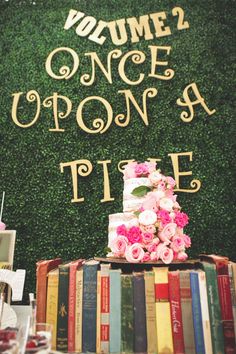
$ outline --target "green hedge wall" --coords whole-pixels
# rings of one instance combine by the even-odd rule
[[[193,151],[193,162],[183,161],[180,168],[193,171],[193,177],[202,180],[202,187],[197,194],[179,193],[178,200],[191,219],[187,231],[192,238],[192,247],[189,253],[192,258],[203,252],[225,254],[235,261],[235,160],[235,124],[233,94],[235,86],[234,69],[235,17],[233,13],[235,1],[225,0],[193,1],[181,0],[156,2],[151,0],[101,0],[85,1],[63,0],[6,1],[0,0],[0,7],[0,153],[1,160],[0,177],[0,192],[6,190],[6,200],[3,219],[9,229],[17,229],[17,237],[14,269],[21,267],[27,269],[27,280],[25,288],[25,300],[29,291],[35,291],[35,264],[38,259],[60,256],[65,260],[81,257],[103,256],[107,240],[108,214],[122,211],[122,197],[123,183],[122,176],[117,170],[117,163],[124,159],[134,159],[142,161],[149,157],[161,158],[160,168],[164,172],[173,174],[171,162],[167,153]],[[109,37],[102,46],[76,35],[74,29],[64,30],[64,24],[71,7],[99,19],[109,21],[163,11],[167,13],[167,22],[173,31],[172,35],[147,41],[143,39],[133,45],[130,41],[118,48],[125,52],[134,49],[142,50],[147,56],[145,63],[139,66],[129,65],[128,71],[134,79],[142,69],[146,77],[140,85],[131,87],[121,81],[115,65],[113,69],[113,85],[109,84],[100,71],[93,86],[85,87],[80,84],[80,75],[90,71],[89,61],[83,54],[95,51],[104,63],[109,51],[116,48]],[[76,112],[79,102],[88,96],[97,95],[106,98],[113,107],[114,114],[125,113],[124,99],[118,90],[131,89],[135,97],[141,97],[142,92],[150,86],[158,89],[157,97],[148,100],[149,126],[145,126],[135,109],[131,110],[131,123],[125,128],[118,127],[114,122],[105,134],[87,134],[79,128],[76,122]],[[37,90],[42,100],[56,92],[70,98],[74,108],[68,118],[59,122],[65,130],[63,134],[48,131],[53,127],[52,110],[41,107],[40,120],[29,129],[22,129],[15,125],[11,118],[12,92],[26,92],[32,89]],[[68,81],[53,80],[45,71],[45,60],[53,49],[63,46],[73,48],[80,55],[80,66],[78,72]],[[191,82],[196,82],[209,107],[216,109],[216,113],[209,117],[201,107],[196,108],[195,118],[188,125],[180,120],[181,109],[176,103],[177,97],[182,97],[183,89]],[[148,77],[150,62],[149,45],[168,45],[172,47],[168,65],[176,71],[173,80],[163,81]],[[85,198],[85,203],[71,203],[72,193],[71,173],[67,168],[62,175],[59,168],[60,163],[78,159],[89,159],[94,167],[91,175],[80,180],[80,192]],[[113,163],[109,166],[112,197],[116,198],[114,202],[99,203],[103,196],[103,172],[97,161],[111,159]],[[188,30],[176,31],[177,20],[170,15],[174,6],[181,6],[190,25]],[[29,117],[34,115],[34,105],[27,103],[24,95],[20,102],[18,115]],[[104,116],[104,111],[99,104],[93,104],[86,112],[86,123],[90,128],[94,114]],[[188,186],[191,178],[185,178],[184,186]]]

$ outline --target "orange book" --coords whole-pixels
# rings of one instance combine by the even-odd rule
[[[69,264],[69,285],[68,306],[68,352],[75,352],[75,320],[76,300],[76,274],[77,270],[81,267],[84,262],[84,260],[80,259],[75,261],[74,261]]]
[[[46,314],[47,292],[47,276],[48,272],[52,270],[62,263],[62,261],[59,257],[55,259],[51,260],[42,260],[36,263],[37,268],[36,269],[36,276],[37,280],[36,285],[36,290],[37,312],[37,322],[40,323],[45,323],[46,321]]]

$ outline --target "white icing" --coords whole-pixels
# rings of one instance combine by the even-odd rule
[[[145,199],[145,197],[137,197],[133,195],[132,194],[133,190],[138,187],[141,186],[146,186],[151,187],[152,185],[149,179],[144,177],[140,178],[132,178],[124,181],[123,202],[123,211],[125,212],[129,212],[138,210],[142,205]]]
[[[127,227],[138,226],[138,218],[132,213],[118,213],[114,214],[110,214],[109,217],[108,236],[108,247],[110,247],[111,243],[111,242],[117,235],[116,231],[117,227],[123,224]]]

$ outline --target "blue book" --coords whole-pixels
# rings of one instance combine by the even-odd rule
[[[83,295],[82,318],[82,348],[83,352],[96,352],[96,324],[97,302],[97,271],[99,267],[99,262],[93,260],[86,262],[83,266]]]
[[[194,330],[195,344],[196,354],[206,354],[205,351],[204,339],[202,323],[202,315],[201,311],[200,294],[199,287],[198,272],[191,271],[190,274],[190,282],[192,298],[192,304],[193,320]]]
[[[121,351],[121,270],[119,269],[113,269],[111,270],[110,271],[110,353],[120,353]]]

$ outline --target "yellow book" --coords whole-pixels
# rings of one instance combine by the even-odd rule
[[[144,275],[145,281],[145,288],[146,310],[146,317],[147,339],[147,351],[149,354],[153,354],[157,353],[156,326],[156,314],[155,295],[154,276],[154,272],[152,271],[145,271]]]
[[[101,305],[100,307],[101,301],[101,271],[97,271],[97,323],[96,344],[96,351],[97,353],[101,353],[101,310]]]
[[[168,267],[154,267],[155,281],[155,290],[156,312],[156,319],[157,341],[157,350],[158,354],[170,354],[174,353],[173,344],[172,330],[171,323],[171,318],[170,305],[168,293]]]
[[[82,268],[76,271],[76,301],[75,320],[75,352],[81,353],[82,351],[82,315],[83,295],[83,270]]]
[[[56,351],[57,324],[57,320],[58,300],[58,293],[59,275],[59,271],[58,269],[54,269],[48,273],[47,297],[46,319],[46,323],[48,323],[52,325],[52,349]]]

